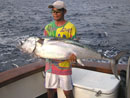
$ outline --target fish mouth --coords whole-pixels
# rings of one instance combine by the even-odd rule
[[[26,40],[23,40],[19,42],[19,45],[22,46],[25,41]]]
[[[18,41],[17,45],[15,46],[19,49],[22,50],[22,47],[26,40],[24,39],[25,40]]]
[[[25,43],[27,39],[22,39],[18,41],[18,45],[21,46]]]

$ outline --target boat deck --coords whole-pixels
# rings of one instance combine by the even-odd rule
[[[20,80],[20,81],[24,79],[26,79],[33,76],[34,77],[30,79],[36,80],[38,75],[39,78],[37,79],[42,78],[44,78],[42,72],[43,74],[44,67],[45,69],[44,62],[45,61],[39,61],[31,64],[28,64],[18,68],[16,68],[3,72],[0,73],[0,90],[1,90],[4,90],[1,88],[5,88],[4,87],[8,90],[9,93],[10,91],[11,90],[6,88],[6,87],[16,83],[16,85],[19,80]],[[90,62],[86,62],[88,61],[84,62],[85,64],[85,66],[75,65],[72,66],[74,67],[81,68],[85,69],[92,70],[100,72],[108,73],[112,74],[111,68],[109,63],[104,63]],[[40,90],[44,93],[38,93],[40,94],[35,98],[47,98],[47,94],[46,91],[43,92],[44,91]],[[123,65],[119,64],[118,67],[118,72],[119,74],[121,70],[126,70],[127,65]],[[2,91],[2,92],[1,91],[0,92],[0,96],[4,94],[3,93],[1,93],[5,91]],[[42,82],[41,84],[43,85],[43,80],[39,80]],[[55,94],[55,98],[57,98],[57,94]],[[26,81],[28,80],[24,81],[25,83],[28,82]],[[39,86],[42,89],[44,88]],[[22,82],[19,83],[23,83],[23,80]],[[35,80],[34,83],[35,85]],[[38,87],[36,88],[39,89]],[[2,97],[5,98],[7,97]],[[16,87],[18,87],[17,85]],[[22,92],[21,90],[20,92]],[[25,86],[26,88],[26,85]],[[45,90],[45,87],[44,89]]]

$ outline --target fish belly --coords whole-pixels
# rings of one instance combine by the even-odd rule
[[[51,44],[47,44],[40,47],[37,47],[35,51],[35,54],[40,57],[43,58],[56,59],[60,60],[64,60],[68,59],[71,53],[74,53],[70,50],[72,49],[69,49],[63,45],[61,46],[60,44],[58,45],[53,44],[49,45]]]
[[[35,53],[37,55],[40,57],[45,58],[54,59],[65,60],[69,59],[69,57],[72,53],[76,55],[77,59],[86,59],[95,57],[97,54],[93,51],[89,49],[85,48],[72,44],[67,43],[60,41],[46,41],[43,45],[39,47],[37,46]]]

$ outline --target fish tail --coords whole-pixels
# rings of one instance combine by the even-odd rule
[[[127,98],[130,98],[130,92],[129,94],[130,88],[130,58],[129,56],[128,63],[127,70],[126,83],[126,94]]]
[[[112,72],[119,81],[118,72],[118,71],[117,68],[118,70],[117,66],[118,62],[117,64],[115,60],[110,60],[110,64],[111,66]]]
[[[128,52],[126,51],[121,51],[120,53],[116,55],[113,59],[110,60],[111,66],[112,71],[116,78],[119,80],[118,73],[118,69],[117,71],[118,67],[118,65],[117,67],[119,59],[125,54]]]
[[[122,51],[116,55],[113,59],[114,59],[117,64],[119,60],[119,59],[128,52],[126,51]]]

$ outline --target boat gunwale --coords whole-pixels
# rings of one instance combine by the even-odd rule
[[[3,72],[0,73],[0,88],[14,82],[21,79],[29,76],[36,73],[43,71],[45,67],[44,68],[43,62],[39,61],[37,62],[25,65],[21,67],[16,68]]]
[[[0,88],[16,81],[29,76],[36,73],[43,71],[44,71],[45,67],[45,64],[43,60],[39,61],[34,63],[28,64],[18,68],[16,68],[3,72],[0,73]],[[91,62],[86,61],[84,62],[85,66],[80,66],[82,65],[76,64],[72,65],[72,67],[80,68],[90,70],[101,72],[106,73],[112,74],[112,71],[109,63],[105,63]],[[121,70],[126,70],[127,66],[126,64],[118,64],[118,72],[119,74]]]

